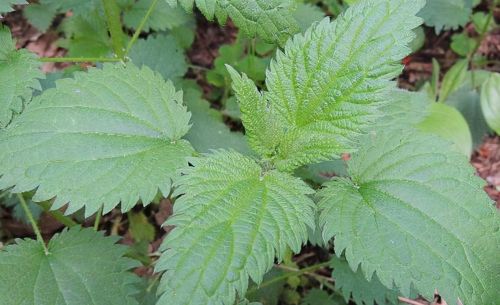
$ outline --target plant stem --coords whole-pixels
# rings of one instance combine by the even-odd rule
[[[45,254],[46,255],[50,254],[49,253],[47,246],[46,246],[42,236],[39,228],[23,196],[21,193],[17,194],[17,195],[21,204],[21,205],[25,212],[27,216],[29,221],[31,224],[38,241],[42,244]]]
[[[108,58],[88,57],[89,58],[83,57],[80,58],[76,57],[41,57],[38,61],[45,62],[72,62],[76,63],[97,62],[119,62],[123,60],[119,58]]]
[[[248,290],[247,293],[252,293],[258,290],[259,289],[269,286],[277,282],[279,282],[291,276],[298,276],[307,273],[313,272],[324,267],[325,267],[329,266],[330,262],[322,262],[324,263],[319,263],[305,268],[294,271],[288,272],[280,276],[276,277],[264,282],[260,285],[258,287],[254,287]]]
[[[482,42],[486,36],[488,32],[488,29],[492,20],[493,20],[493,15],[495,3],[495,1],[493,1],[493,3],[490,8],[486,21],[482,29],[480,29],[480,35],[476,42],[476,43],[472,51],[468,54],[467,59],[469,63],[469,67],[470,65],[472,69],[472,61],[473,57],[481,46]],[[474,73],[471,73],[471,81],[474,88],[475,86],[475,80]]]
[[[79,224],[69,217],[63,214],[61,211],[57,210],[51,210],[51,204],[48,202],[43,202],[38,204],[43,208],[45,212],[49,213],[52,217],[62,224],[69,228],[77,225]]]
[[[121,59],[123,59],[125,55],[124,48],[124,34],[122,28],[120,13],[120,10],[115,0],[102,0],[103,5],[106,17],[108,27],[111,37],[112,42],[112,46],[116,55]]]
[[[98,231],[101,219],[101,218],[103,211],[103,206],[101,206],[96,215],[96,218],[94,223],[94,227],[93,227],[95,231]]]
[[[138,38],[147,21],[154,10],[158,2],[158,0],[153,0],[145,15],[141,21],[132,38],[129,42],[125,51],[124,57],[125,56],[127,56],[131,49],[134,44]]]

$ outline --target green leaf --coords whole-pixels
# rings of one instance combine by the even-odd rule
[[[327,18],[315,25],[303,35],[299,34],[286,45],[284,52],[279,52],[267,73],[267,92],[260,93],[246,77],[241,77],[232,70],[233,87],[240,103],[245,127],[252,147],[259,153],[274,160],[280,170],[291,170],[302,165],[329,159],[342,153],[354,150],[358,139],[377,117],[377,109],[385,103],[396,84],[393,80],[402,71],[400,60],[410,52],[408,45],[414,38],[412,30],[420,24],[420,18],[414,17],[424,2],[405,0],[385,0],[381,1],[363,1],[350,7],[347,11],[331,23]]]
[[[468,157],[471,155],[473,147],[472,136],[466,120],[458,110],[445,104],[433,103],[430,109],[430,113],[418,126],[420,130],[443,137],[443,138],[452,142],[456,150]]]
[[[303,300],[303,301],[302,305],[346,305],[346,304],[342,298],[336,296],[332,296],[330,295],[326,292],[322,290],[318,289],[311,289],[306,295]]]
[[[33,89],[40,89],[40,84],[38,79],[45,77],[40,68],[41,64],[37,60],[33,54],[24,49],[16,50],[15,41],[13,40],[9,29],[0,25],[0,129],[6,127],[11,121],[13,116],[22,112],[24,108],[31,100],[33,93]]]
[[[275,170],[265,171],[254,160],[234,152],[218,151],[206,157],[189,160],[193,166],[184,170],[185,175],[178,180],[179,187],[174,195],[184,194],[175,202],[174,215],[165,224],[177,226],[167,237],[162,248],[164,252],[157,265],[156,271],[167,270],[162,279],[161,290],[164,292],[158,304],[194,305],[203,304],[233,304],[237,295],[244,296],[248,286],[248,277],[258,284],[273,265],[276,257],[281,260],[289,248],[296,253],[307,240],[307,227],[314,227],[314,203],[307,195],[314,192],[301,180]]]
[[[476,90],[472,90],[468,88],[460,88],[446,100],[446,104],[455,108],[460,112],[467,122],[472,136],[473,148],[476,148],[483,143],[484,137],[488,134],[490,130],[481,109],[480,95]]]
[[[32,3],[23,10],[23,14],[26,18],[30,24],[37,28],[40,32],[46,32],[51,25],[58,11],[57,5],[51,4],[44,5],[36,3]]]
[[[372,130],[378,129],[379,130],[398,130],[410,126],[414,126],[420,123],[429,115],[430,105],[427,96],[423,93],[410,92],[405,90],[398,89],[391,92],[391,102],[380,108],[380,112],[384,115],[378,119],[372,127]]]
[[[86,216],[93,214],[103,205],[106,213],[120,203],[123,211],[129,211],[140,199],[144,205],[151,202],[159,190],[167,197],[170,192],[171,179],[176,176],[177,169],[186,165],[185,158],[191,155],[192,149],[187,141],[179,139],[188,132],[190,115],[182,104],[182,94],[176,91],[171,83],[164,80],[148,68],[139,69],[131,64],[126,66],[106,64],[102,70],[90,69],[88,73],[77,72],[74,79],[58,80],[56,89],[50,89],[34,99],[22,115],[16,118],[0,136],[0,190],[14,186],[13,192],[23,192],[38,188],[33,201],[43,201],[56,197],[53,209],[58,208],[69,202],[68,214],[84,207]]]
[[[466,57],[469,53],[473,51],[477,43],[475,39],[469,37],[467,34],[463,33],[458,33],[460,34],[455,34],[451,36],[452,41],[450,45],[451,49],[456,53],[461,56]]]
[[[279,305],[280,296],[284,289],[286,282],[286,278],[281,278],[285,272],[282,270],[277,268],[273,268],[270,272],[266,273],[262,282],[273,281],[272,284],[268,285],[264,287],[259,287],[255,284],[251,285],[249,291],[246,296],[248,300],[252,301],[259,302],[265,305]],[[279,280],[275,279],[279,278]]]
[[[489,126],[498,134],[500,134],[500,73],[493,73],[487,81],[483,84],[481,92],[481,104],[483,113]]]
[[[192,127],[186,136],[186,138],[198,152],[207,153],[214,149],[232,149],[246,155],[250,155],[252,153],[243,134],[239,132],[233,132],[224,124],[222,114],[214,109],[211,109],[208,101],[204,100],[201,96],[201,92],[195,89],[187,89],[185,92],[185,99],[187,107],[192,114]]]
[[[139,39],[132,48],[129,56],[134,64],[138,66],[144,65],[161,74],[165,79],[174,81],[174,83],[178,83],[188,70],[188,67],[183,49],[178,44],[177,40],[172,35],[159,35],[155,37],[150,35],[147,39]]]
[[[62,25],[62,28],[65,34],[66,39],[59,40],[58,42],[60,46],[68,49],[68,57],[105,57],[112,53],[111,41],[107,30],[107,26],[104,17],[100,16],[100,13],[96,11],[88,11],[84,16],[80,15],[74,16],[65,20]]]
[[[14,10],[12,7],[12,6],[17,5],[22,5],[27,4],[29,3],[25,0],[0,0],[0,14],[6,13],[14,11]]]
[[[193,19],[181,8],[176,8],[169,6],[165,0],[161,0],[157,4],[155,8],[143,27],[143,31],[148,32],[151,30],[158,31],[162,31],[175,28],[189,23]],[[136,30],[137,28],[146,14],[151,4],[152,0],[139,0],[129,9],[125,10],[123,19],[125,26]]]
[[[194,2],[206,18],[213,20],[216,16],[220,23],[224,24],[229,16],[242,33],[246,36],[251,37],[257,36],[269,42],[275,42],[282,44],[292,35],[298,32],[298,25],[292,15],[293,0],[193,0],[165,0],[172,5],[176,5],[178,1],[188,11],[192,10]]]
[[[472,12],[472,0],[429,0],[424,8],[420,11],[419,15],[425,20],[425,24],[434,28],[438,34],[441,30],[456,29],[461,26],[463,26],[467,23]]]
[[[375,303],[380,305],[385,304],[398,304],[398,294],[396,290],[386,288],[374,273],[370,280],[368,280],[359,267],[356,271],[351,268],[345,259],[334,257],[331,258],[331,266],[333,270],[332,276],[335,280],[335,287],[341,290],[345,300],[347,303],[352,298],[356,304],[374,305]]]
[[[325,184],[326,188],[319,192],[320,223],[325,241],[335,236],[335,252],[340,255],[343,251],[352,269],[356,269],[360,263],[366,277],[370,278],[374,272],[386,287],[395,287],[405,295],[409,295],[411,285],[425,296],[431,296],[436,287],[444,299],[454,303],[459,296],[464,304],[494,305],[500,297],[498,287],[500,262],[497,257],[500,240],[500,218],[491,201],[483,189],[484,181],[477,177],[467,158],[452,149],[448,143],[436,137],[418,132],[404,132],[397,130],[386,133],[380,133],[366,137],[363,148],[348,161],[351,179],[339,178]]]
[[[127,270],[137,266],[137,262],[123,257],[127,247],[115,244],[118,238],[114,237],[105,237],[91,229],[74,228],[55,235],[48,244],[49,254],[45,254],[43,248],[39,242],[34,240],[17,240],[17,244],[5,247],[0,253],[0,292],[2,296],[0,304],[5,305],[19,304],[56,305],[133,305],[138,304],[130,294],[129,286],[136,281],[136,277]]]
[[[468,65],[468,59],[463,59],[456,62],[445,75],[443,79],[439,96],[439,102],[444,102],[448,97],[451,94],[461,87],[464,83],[466,79],[467,75]]]

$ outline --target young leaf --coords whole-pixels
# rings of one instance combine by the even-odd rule
[[[467,59],[460,60],[454,65],[450,69],[446,74],[443,79],[439,96],[439,102],[445,102],[450,94],[451,94],[461,87],[464,83],[466,79],[467,75],[468,63]]]
[[[23,15],[28,21],[32,25],[42,32],[46,32],[51,25],[58,11],[58,9],[56,5],[52,3],[46,5],[37,3],[32,3],[23,10]]]
[[[0,136],[0,190],[14,186],[13,192],[23,192],[38,188],[33,201],[44,201],[57,196],[53,207],[58,208],[69,202],[68,214],[85,207],[87,216],[94,214],[103,204],[105,213],[121,202],[123,211],[128,211],[141,199],[144,205],[152,201],[159,189],[166,197],[170,192],[171,181],[178,169],[186,165],[185,158],[191,155],[192,149],[188,142],[180,139],[188,131],[190,115],[182,104],[182,94],[175,91],[174,87],[148,68],[139,69],[131,64],[125,66],[107,64],[101,69],[92,69],[87,73],[75,73],[75,79],[62,79],[57,82],[57,88],[48,90],[34,100],[21,116],[17,117]]]
[[[344,251],[349,263],[354,270],[360,264],[368,279],[375,272],[384,285],[392,288],[394,284],[404,294],[408,295],[412,284],[418,291],[429,297],[436,288],[446,300],[454,301],[459,297],[466,304],[477,304],[494,305],[500,297],[498,288],[500,261],[496,258],[500,241],[500,218],[491,201],[482,189],[484,182],[474,175],[474,171],[464,156],[450,148],[449,144],[438,138],[417,132],[396,131],[367,136],[365,146],[348,162],[351,179],[341,178],[326,183],[326,188],[319,193],[320,223],[325,241],[335,236],[336,253],[340,254]]]
[[[172,5],[176,5],[178,1],[186,10],[192,10],[194,2],[206,18],[213,20],[216,16],[220,23],[224,24],[229,16],[239,29],[245,36],[251,37],[258,36],[269,42],[277,42],[282,44],[292,35],[298,32],[298,26],[292,14],[293,1],[289,0],[165,0]]]
[[[54,236],[48,245],[49,254],[45,254],[42,245],[37,241],[28,239],[22,240],[17,240],[17,244],[8,246],[0,253],[0,291],[1,297],[0,304],[5,305],[18,304],[57,305],[139,305],[130,294],[130,285],[136,281],[136,277],[127,270],[137,266],[136,262],[123,256],[126,250],[125,246],[115,245],[117,237],[105,237],[91,229],[72,228]]]
[[[353,271],[345,259],[334,257],[331,258],[331,266],[333,270],[332,276],[335,281],[335,288],[338,288],[342,293],[346,302],[350,300],[352,294],[352,299],[358,304],[374,305],[375,304],[398,304],[397,299],[398,295],[397,291],[388,288],[383,285],[375,274],[368,281],[359,267],[356,271]]]
[[[419,25],[421,20],[414,16],[425,2],[410,0],[391,0],[377,1],[372,0],[358,2],[332,22],[326,19],[312,27],[303,35],[298,35],[286,45],[284,52],[280,52],[268,71],[266,84],[268,91],[261,94],[246,78],[233,73],[234,88],[241,105],[243,120],[252,146],[258,152],[276,160],[279,169],[291,170],[302,165],[332,158],[336,155],[353,150],[355,142],[376,117],[377,110],[387,99],[395,84],[393,78],[401,72],[400,60],[410,52],[408,45],[414,37],[413,29]],[[257,111],[249,111],[257,107]]]
[[[481,104],[483,113],[489,126],[498,134],[500,134],[500,73],[493,73],[487,81],[483,84],[481,94]]]
[[[45,77],[40,68],[41,64],[38,62],[33,54],[24,49],[16,50],[15,41],[13,40],[9,29],[0,25],[0,129],[5,127],[11,122],[13,115],[22,112],[26,104],[30,102],[33,94],[33,89],[40,89],[40,84],[38,79]]]
[[[463,26],[467,23],[472,12],[472,0],[428,0],[426,5],[419,14],[425,21],[426,25],[435,27],[437,33],[444,29],[457,29],[459,26]]]
[[[164,252],[157,265],[157,271],[167,270],[162,279],[161,288],[163,294],[158,304],[194,305],[203,304],[233,304],[237,296],[244,296],[247,288],[249,275],[255,283],[260,283],[264,274],[272,267],[276,255],[280,261],[288,248],[296,253],[307,240],[307,227],[314,227],[314,203],[307,195],[313,192],[304,182],[290,175],[273,170],[265,171],[254,160],[234,152],[218,151],[206,157],[189,160],[194,167],[185,170],[185,175],[178,180],[179,187],[174,194],[184,194],[174,205],[174,216],[165,223],[176,227],[167,237],[162,248]]]

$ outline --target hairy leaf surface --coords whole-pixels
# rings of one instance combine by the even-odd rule
[[[126,246],[116,245],[117,237],[105,237],[91,229],[74,228],[54,236],[48,245],[49,254],[45,254],[42,246],[38,241],[29,239],[17,240],[17,244],[8,246],[0,253],[0,300],[0,305],[25,304],[48,305],[133,305],[138,304],[130,294],[130,286],[137,280],[128,270],[137,266],[136,262],[123,256],[126,251]]]
[[[174,205],[174,215],[165,224],[177,226],[167,237],[162,248],[164,252],[157,266],[157,271],[167,270],[162,279],[161,289],[164,292],[158,304],[194,305],[203,304],[211,305],[233,304],[237,296],[244,296],[248,285],[248,276],[256,283],[261,283],[263,275],[272,267],[276,255],[280,260],[288,248],[295,252],[299,251],[302,245],[307,239],[307,227],[314,227],[314,204],[308,195],[314,192],[301,180],[275,170],[265,171],[254,160],[234,152],[218,151],[206,157],[189,160],[194,167],[185,170],[185,175],[179,180],[179,188],[175,194],[184,194]]]
[[[297,23],[292,15],[293,1],[289,0],[165,0],[172,5],[177,5],[178,1],[187,10],[192,10],[194,3],[204,16],[211,20],[216,17],[223,25],[229,16],[240,30],[246,36],[253,37],[257,35],[267,41],[272,42],[284,43],[288,38],[299,30]]]
[[[356,304],[364,304],[369,305],[380,304],[398,304],[397,299],[398,295],[396,291],[388,288],[383,285],[375,274],[373,276],[369,281],[367,279],[359,267],[355,272],[350,267],[346,260],[342,258],[332,257],[331,262],[331,266],[333,269],[332,277],[335,281],[335,287],[340,290],[346,302],[348,302],[352,298]]]
[[[241,105],[243,120],[253,148],[267,157],[276,159],[277,168],[291,170],[302,165],[332,158],[336,155],[353,150],[357,139],[377,116],[377,109],[383,104],[396,84],[392,79],[401,72],[400,60],[411,51],[407,46],[414,37],[412,29],[418,26],[421,20],[414,16],[423,5],[423,1],[405,0],[387,0],[381,1],[367,0],[355,4],[333,22],[326,19],[311,28],[303,35],[298,35],[286,45],[284,52],[279,52],[267,73],[267,92],[260,93],[252,83],[233,72],[234,88]]]
[[[40,64],[33,54],[24,49],[16,50],[15,41],[12,39],[10,30],[6,27],[0,26],[0,128],[3,128],[9,124],[14,114],[22,112],[26,104],[30,102],[33,93],[33,89],[40,89],[40,84],[38,79],[45,77],[40,69]]]
[[[104,203],[104,211],[109,211],[121,202],[124,212],[130,209],[140,200],[146,205],[154,198],[159,190],[166,196],[170,193],[171,180],[177,169],[186,165],[185,157],[190,156],[193,150],[188,142],[180,138],[188,132],[190,115],[182,104],[182,94],[176,91],[170,82],[166,82],[157,74],[145,67],[140,69],[130,64],[125,67],[120,65],[104,65],[102,70],[92,69],[87,73],[75,73],[75,79],[64,79],[57,81],[57,88],[48,90],[34,100],[22,115],[16,118],[0,136],[0,188],[14,187],[13,192],[23,192],[37,188],[34,201],[44,201],[57,196],[53,207],[57,209],[69,201],[68,213],[86,207],[86,215],[94,214]]]
[[[460,297],[464,304],[477,304],[494,305],[500,298],[498,284],[500,280],[500,262],[497,257],[500,240],[500,217],[482,188],[484,182],[476,176],[467,159],[440,138],[416,132],[393,131],[367,137],[365,146],[348,162],[352,179],[341,178],[326,183],[326,189],[321,190],[319,206],[321,211],[320,221],[325,241],[335,236],[336,253],[341,254],[344,250],[347,259],[354,270],[359,264],[368,279],[375,272],[383,284],[392,288],[394,283],[403,294],[409,295],[411,283],[421,293],[428,296],[437,288],[442,296],[451,303]]]

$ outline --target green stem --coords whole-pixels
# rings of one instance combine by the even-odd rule
[[[124,48],[124,40],[125,34],[123,33],[120,14],[120,10],[115,0],[102,0],[103,5],[106,17],[108,27],[111,37],[112,42],[112,46],[116,55],[121,59],[123,59],[125,55]]]
[[[132,38],[129,42],[125,51],[124,57],[125,56],[127,56],[135,42],[136,42],[146,23],[152,13],[158,2],[158,0],[153,0],[145,15],[141,21]]]
[[[43,208],[44,211],[48,213],[55,219],[62,224],[69,228],[78,225],[78,223],[73,220],[69,217],[64,215],[61,211],[57,210],[51,210],[51,204],[48,202],[43,202],[38,204]]]
[[[50,254],[49,253],[47,246],[46,246],[36,221],[35,221],[33,216],[22,194],[17,194],[17,195],[21,204],[21,205],[25,212],[27,216],[29,221],[31,224],[38,241],[42,244],[45,254],[46,255]]]
[[[94,223],[94,227],[93,227],[95,231],[98,231],[102,215],[103,211],[103,206],[101,206],[96,215],[96,218]]]
[[[41,57],[38,61],[45,62],[71,62],[76,63],[97,62],[119,62],[123,60],[119,58],[112,58],[86,57]]]
[[[472,61],[473,57],[481,46],[482,42],[486,36],[491,22],[493,20],[494,2],[493,4],[490,8],[487,18],[486,22],[481,30],[479,38],[477,40],[475,45],[473,49],[468,55],[467,59],[469,63],[470,68],[472,68]],[[474,73],[471,73],[471,81],[474,88],[475,86],[475,78]]]
[[[313,272],[322,268],[326,267],[330,265],[330,262],[322,262],[324,263],[319,263],[296,271],[288,272],[278,277],[276,277],[264,282],[260,285],[258,287],[254,287],[248,290],[247,293],[252,293],[258,290],[259,289],[269,286],[277,282],[279,282],[286,279],[291,276],[299,276],[306,273]]]

